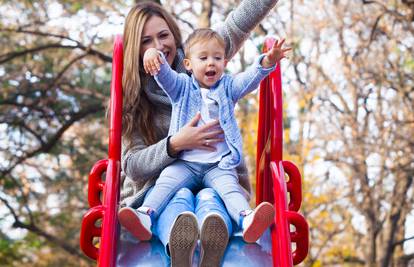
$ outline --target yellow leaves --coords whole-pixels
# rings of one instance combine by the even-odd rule
[[[297,104],[298,104],[299,110],[304,110],[307,104],[308,104],[308,100],[305,98],[300,98]]]

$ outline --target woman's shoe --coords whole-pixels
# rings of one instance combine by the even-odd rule
[[[118,217],[120,224],[130,232],[133,236],[139,240],[144,241],[150,240],[152,236],[151,227],[151,219],[149,214],[143,213],[138,210],[128,207],[123,207],[118,212]]]
[[[243,218],[242,226],[243,232],[243,238],[245,242],[250,243],[256,242],[261,236],[268,227],[272,224],[274,220],[275,212],[272,204],[266,202],[262,202],[252,211]]]
[[[219,266],[222,259],[228,243],[229,239],[229,235],[228,230],[226,224],[224,220],[219,214],[215,213],[210,213],[204,220],[202,224],[200,240],[201,246],[200,267],[208,267]]]
[[[171,267],[191,267],[194,251],[196,247],[199,234],[197,220],[195,215],[191,212],[182,212],[176,219],[172,226],[170,234],[168,247],[171,260]]]

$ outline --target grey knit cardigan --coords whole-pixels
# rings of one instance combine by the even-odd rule
[[[155,126],[158,142],[148,147],[144,142],[140,132],[135,133],[129,145],[123,141],[121,159],[121,206],[139,207],[142,203],[146,193],[154,184],[160,173],[165,167],[173,162],[176,158],[170,157],[167,151],[168,133],[171,115],[171,104],[167,96],[164,92],[157,84],[153,78],[149,76],[143,83],[146,85],[143,89],[153,106],[152,115],[153,122]],[[278,0],[244,0],[235,10],[231,12],[223,23],[214,29],[223,36],[226,43],[226,57],[231,58],[239,49],[250,33],[275,5]],[[248,199],[251,192],[251,187],[245,163],[243,161],[237,168],[240,183],[246,191],[246,196]],[[177,55],[171,67],[178,72],[184,72],[186,71],[183,65],[184,54],[182,49],[177,49]]]

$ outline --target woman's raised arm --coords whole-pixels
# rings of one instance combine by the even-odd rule
[[[224,23],[219,24],[213,27],[218,32],[222,35],[226,42],[226,58],[230,59],[236,54],[245,41],[249,36],[251,31],[257,26],[276,4],[279,0],[243,0],[238,7],[229,14]]]

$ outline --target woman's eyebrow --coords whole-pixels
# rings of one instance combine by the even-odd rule
[[[164,29],[160,31],[156,34],[158,35],[166,33],[169,33],[169,30],[168,29]]]
[[[165,30],[162,30],[156,33],[156,35],[157,35],[161,34],[165,32],[169,32],[169,30],[167,29],[163,29]],[[145,35],[140,39],[145,39],[152,38],[152,36],[150,35]]]

